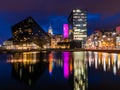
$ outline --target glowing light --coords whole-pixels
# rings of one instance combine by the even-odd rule
[[[68,52],[63,52],[64,65],[64,77],[67,78],[69,77],[69,57],[70,53]]]
[[[97,67],[98,63],[98,53],[97,52],[93,53],[95,54],[95,67],[97,70],[98,65]]]
[[[10,63],[16,63],[17,62],[25,64],[23,65],[29,64],[33,64],[38,62],[36,59],[36,53],[38,52],[24,52],[23,54],[19,55],[19,58],[13,57],[11,54],[10,58],[8,58],[7,62]],[[34,55],[33,56],[33,54],[34,54]]]
[[[49,74],[52,75],[53,63],[53,54],[51,52],[49,55]]]
[[[72,73],[73,68],[72,64],[72,60],[70,60],[70,72]]]
[[[94,53],[94,63],[93,61],[94,64],[93,65],[96,65],[94,66],[97,70],[97,68],[101,68],[102,65],[104,71],[107,72],[105,71],[109,71],[113,72],[114,75],[119,74],[120,62],[120,54],[115,53],[111,53],[97,52],[99,53],[95,52]],[[88,60],[90,61],[88,61],[90,65],[89,67],[92,66],[92,63],[91,59]],[[88,57],[91,57],[91,54],[89,54]],[[98,60],[100,61],[97,61]]]
[[[116,30],[120,31],[120,26],[119,26],[115,28],[117,29]]]
[[[113,72],[115,76],[117,72],[116,68],[116,65],[113,66]]]
[[[68,38],[69,31],[68,30],[68,24],[64,24],[63,26],[64,38]]]
[[[103,63],[102,61],[103,64],[103,68],[105,72],[106,70],[106,53],[102,53],[102,57]]]

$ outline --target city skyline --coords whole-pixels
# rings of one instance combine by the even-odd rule
[[[29,1],[29,3],[25,0],[17,1],[13,0],[9,1],[8,0],[6,4],[6,0],[2,0],[0,4],[0,44],[4,41],[11,37],[11,26],[20,21],[24,19],[29,16],[32,16],[45,31],[47,32],[50,22],[53,28],[53,32],[56,34],[62,34],[63,30],[62,24],[67,23],[68,16],[72,10],[78,8],[78,9],[85,8],[86,8],[88,12],[88,34],[92,32],[93,30],[97,28],[108,27],[113,27],[113,28],[120,24],[120,19],[119,15],[120,15],[119,5],[120,1],[118,0],[112,0],[108,2],[107,0],[95,1],[97,0],[75,0],[77,1],[69,0],[64,1],[62,0],[50,0],[52,1],[46,0],[42,1],[42,0],[34,0]],[[57,22],[59,23],[56,23]]]

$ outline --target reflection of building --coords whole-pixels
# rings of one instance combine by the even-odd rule
[[[30,85],[34,84],[43,72],[44,72],[45,68],[47,68],[47,63],[46,63],[41,60],[42,61],[37,61],[40,56],[40,54],[38,53],[25,53],[21,54],[17,53],[15,54],[11,54],[8,59],[7,62],[13,63],[12,64],[12,76],[17,79],[21,81],[26,83],[26,84]]]
[[[89,55],[86,56],[89,57],[88,60],[89,67],[95,67],[95,69],[100,69],[106,72],[113,72],[114,75],[119,74],[120,74],[119,69],[120,71],[120,54],[115,53],[111,53],[99,52],[94,52],[88,51],[90,52],[85,53]]]
[[[49,59],[49,74],[52,75],[53,65],[53,54],[51,52],[49,55],[48,61]]]
[[[63,52],[63,62],[64,62],[63,66],[64,72],[64,76],[65,78],[69,78],[70,70],[70,65],[69,60],[70,62],[70,52]]]
[[[72,90],[87,90],[88,86],[88,82],[87,71],[87,64],[84,59],[84,52],[73,52],[74,64],[73,63],[74,69],[73,67],[74,71],[74,76],[73,74],[74,78],[74,89]]]
[[[71,58],[70,60],[71,56],[70,52],[61,52],[63,53],[59,52],[51,52],[48,57],[49,67],[49,73],[51,76],[53,71],[54,73],[54,68],[59,67],[63,68],[63,74],[64,78],[68,79],[73,70],[73,65],[72,60]]]
[[[72,40],[73,41],[72,46],[74,48],[83,48],[85,43],[85,40],[87,36],[87,11],[82,9],[74,9],[71,13],[68,19],[69,23],[69,25],[70,33],[69,32],[70,35],[70,40]],[[73,34],[70,34],[71,32],[71,28],[73,30],[72,33]]]
[[[17,24],[16,24],[13,26],[12,27],[13,43],[18,45],[19,44],[25,44],[28,43],[26,44],[34,43],[39,46],[42,47],[45,45],[46,48],[47,46],[46,45],[50,44],[50,38],[46,32],[40,27],[32,17],[29,17],[25,19]]]

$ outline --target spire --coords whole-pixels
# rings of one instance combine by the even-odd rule
[[[48,29],[48,33],[52,35],[53,35],[53,32],[51,24],[50,24]]]

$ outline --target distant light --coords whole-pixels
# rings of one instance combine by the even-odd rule
[[[111,35],[115,35],[116,33],[115,32]]]
[[[107,39],[110,40],[110,38]]]
[[[103,35],[103,39],[104,38],[107,36]]]
[[[115,28],[117,29],[116,30],[120,31],[120,26],[119,26]]]

